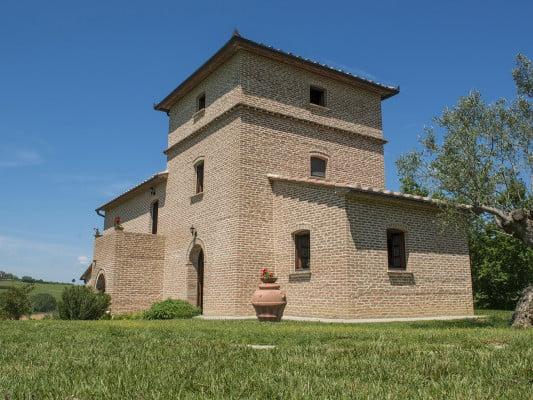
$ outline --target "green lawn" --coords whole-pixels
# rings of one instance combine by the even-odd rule
[[[61,294],[64,288],[71,285],[67,283],[34,283],[34,288],[30,295],[41,293],[48,293],[54,296],[56,300],[60,300]],[[0,280],[0,293],[5,290],[12,286],[19,285],[25,285],[26,283],[20,281],[6,280]]]
[[[533,330],[516,330],[506,326],[510,313],[491,311],[486,321],[455,321],[348,325],[293,322],[262,324],[255,321],[217,321],[195,320],[167,321],[0,321],[0,398],[19,399],[160,399],[196,398],[331,399],[533,399]],[[247,344],[275,345],[275,349],[252,349]]]

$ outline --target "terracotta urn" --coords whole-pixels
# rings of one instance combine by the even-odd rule
[[[282,317],[284,309],[287,303],[286,297],[286,293],[280,289],[280,285],[275,283],[278,279],[275,277],[262,277],[262,282],[251,298],[251,302],[255,309],[258,320],[262,321],[279,322]]]

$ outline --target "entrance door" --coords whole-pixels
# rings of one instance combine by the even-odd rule
[[[197,305],[203,312],[203,294],[204,274],[204,255],[202,250],[200,250],[197,260]]]

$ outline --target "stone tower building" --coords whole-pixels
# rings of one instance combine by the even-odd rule
[[[234,35],[222,48],[154,108],[169,115],[167,169],[96,209],[105,218],[103,235],[95,239],[94,261],[84,275],[85,282],[111,294],[113,312],[121,313],[148,308],[153,302],[168,298],[185,299],[202,307],[204,315],[246,316],[254,313],[249,300],[259,281],[259,270],[264,267],[274,270],[289,299],[285,315],[312,317],[341,318],[472,315],[473,311],[469,257],[466,237],[460,232],[440,226],[437,221],[438,205],[430,199],[385,190],[381,102],[398,93],[398,89],[358,77]]]

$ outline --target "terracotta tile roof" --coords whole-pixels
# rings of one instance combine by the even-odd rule
[[[90,278],[90,274],[91,275],[94,262],[94,261],[90,263],[90,264],[80,277],[79,279],[84,281],[86,284]]]
[[[382,100],[395,95],[399,92],[399,86],[394,86],[386,85],[352,73],[306,58],[242,37],[238,34],[234,34],[228,42],[223,46],[210,58],[161,101],[153,106],[156,110],[168,112],[173,105],[184,95],[193,88],[227,60],[239,49],[244,49],[270,58],[279,60],[320,74],[374,91],[380,94]]]
[[[147,188],[150,184],[154,185],[166,180],[168,176],[168,169],[157,173],[133,187],[127,190],[106,203],[97,208],[96,211],[98,214],[100,210],[105,210],[113,206],[117,205],[126,200],[132,196]]]
[[[437,206],[443,204],[443,201],[426,197],[397,192],[379,188],[355,184],[341,183],[309,178],[294,178],[273,174],[268,174],[267,176],[269,180],[274,181],[291,182],[301,184],[307,184],[340,190],[347,193],[375,195],[390,198],[420,202]]]

